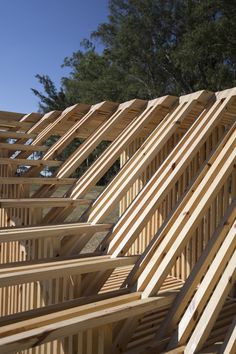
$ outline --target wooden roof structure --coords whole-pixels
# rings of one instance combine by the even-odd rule
[[[25,114],[0,111],[0,313],[0,353],[45,354],[125,354],[236,353],[236,88],[218,92],[200,91],[179,97],[166,96],[148,101],[137,99],[119,104],[107,101],[91,106],[79,103],[62,111],[54,111],[43,115],[38,113]],[[103,141],[110,141],[106,148],[78,179],[72,176]],[[121,167],[110,183],[94,197],[95,186],[118,159]],[[61,154],[78,137],[84,141],[64,161]],[[48,140],[53,137],[54,144],[49,145]],[[118,208],[120,213],[114,219]]]

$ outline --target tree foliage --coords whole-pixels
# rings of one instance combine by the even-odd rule
[[[108,4],[109,8],[109,14],[107,22],[100,24],[92,34],[90,40],[83,41],[81,48],[65,59],[63,66],[70,67],[70,75],[61,79],[61,87],[58,91],[48,76],[36,76],[44,88],[44,93],[33,90],[40,100],[40,110],[45,111],[56,109],[61,109],[73,103],[80,102],[92,104],[105,100],[109,100],[121,102],[134,98],[149,99],[167,94],[173,94],[180,95],[203,89],[216,91],[235,86],[236,80],[236,0],[110,0]],[[103,51],[99,54],[95,49],[96,40],[103,44]]]
[[[200,89],[218,90],[233,86],[236,80],[235,76],[236,64],[236,0],[117,0],[110,0],[108,21],[99,25],[91,35],[92,42],[88,40],[83,41],[81,48],[65,60],[63,65],[70,68],[70,76],[61,78],[62,85],[58,92],[48,76],[37,76],[44,89],[45,95],[34,89],[35,94],[40,98],[40,108],[43,110],[63,108],[67,105],[80,101],[92,104],[106,99],[110,100],[123,101],[136,97],[141,98],[151,98],[168,93],[177,94],[187,93]],[[97,53],[94,44],[98,39],[104,47],[102,53]]]

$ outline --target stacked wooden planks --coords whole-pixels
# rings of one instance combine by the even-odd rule
[[[0,353],[70,354],[155,353],[236,353],[235,312],[236,250],[236,88],[216,93],[201,91],[180,97],[166,96],[149,101],[134,100],[120,104],[105,101],[93,106],[77,104],[62,111],[54,111],[44,115],[0,112],[0,178],[1,188],[0,211]],[[90,196],[97,183],[120,158],[120,171],[95,199]],[[74,173],[103,141],[110,141],[108,146],[80,178],[74,178]],[[77,138],[82,138],[83,142],[63,161],[62,153]],[[119,215],[109,221],[119,205]],[[49,147],[48,140],[56,141]]]

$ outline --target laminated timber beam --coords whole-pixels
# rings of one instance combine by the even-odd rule
[[[63,124],[63,122],[68,120],[75,112],[80,116],[86,113],[89,108],[87,105],[78,104],[71,107],[66,108],[63,112],[56,111],[52,111],[44,115],[32,128],[27,131],[29,133],[33,133],[38,132],[37,137],[32,141],[31,145],[36,146],[42,145],[51,135],[56,134],[56,130],[58,126]],[[23,152],[18,156],[21,158],[26,158],[29,156],[29,152]]]
[[[41,118],[37,120],[31,128],[27,130],[26,134],[37,134],[36,137],[37,137],[40,132],[47,126],[52,124],[52,123],[61,113],[61,111],[51,111],[41,116]],[[25,115],[21,120],[21,122],[27,121],[29,119],[30,115]]]
[[[31,140],[35,139],[37,136],[37,132],[35,128],[44,120],[45,124],[49,123],[50,122],[46,122],[46,117],[51,122],[59,113],[55,112],[51,112],[42,116],[41,114],[36,113],[32,113],[24,115],[19,119],[19,123],[16,127],[12,127],[5,131],[6,132],[2,131],[0,133],[0,137],[5,138],[15,139],[17,140],[17,144],[23,144],[28,141]],[[24,123],[29,124],[30,122],[30,126],[28,126],[28,129],[23,129],[23,125],[26,124]],[[8,112],[4,112],[7,114],[2,114],[5,120],[8,116]]]
[[[96,304],[102,300],[108,299],[112,299],[119,296],[123,295],[127,295],[126,298],[130,299],[130,297],[134,299],[132,294],[130,294],[130,290],[126,288],[111,290],[110,288],[109,291],[99,293],[91,296],[85,297],[81,297],[74,299],[67,300],[63,302],[58,302],[44,307],[40,307],[29,310],[8,315],[0,318],[0,327],[2,327],[11,324],[16,324],[21,321],[27,321],[34,318],[50,314],[54,314],[54,315],[60,311],[64,311],[78,306],[91,304],[90,310],[96,310]],[[167,281],[162,292],[161,296],[169,295],[176,296],[177,290],[175,284],[169,284]],[[165,311],[170,306],[169,302],[165,307]],[[56,291],[59,291],[57,287]],[[133,294],[137,296],[137,293]]]
[[[199,306],[198,306],[199,294],[203,294],[202,302],[201,306],[204,307],[211,293],[220,275],[220,273],[215,272],[213,268],[216,262],[221,262],[219,266],[222,270],[227,263],[235,248],[236,236],[235,226],[236,208],[236,200],[234,199],[225,217],[206,247],[206,248],[195,267],[190,274],[183,287],[180,291],[171,308],[167,313],[165,319],[157,333],[156,338],[148,345],[126,352],[129,353],[153,353],[162,352],[163,346],[169,343],[169,348],[174,348],[186,343],[186,340],[177,340],[171,343],[169,336],[173,331],[174,326],[178,323],[178,328],[175,333],[175,337],[180,339],[181,333],[185,328],[188,333],[186,333],[186,338],[192,330],[192,327],[197,320],[197,316],[200,316],[201,310]],[[151,263],[156,268],[158,273],[160,269],[157,264],[154,264],[152,259],[150,259],[146,264],[148,268]],[[209,266],[210,267],[195,295],[191,300],[191,298],[194,294],[201,279],[206,272]],[[208,284],[207,293],[204,294],[202,290],[204,282]],[[186,322],[186,317],[189,311],[189,316],[192,316],[192,324]],[[158,279],[155,274],[151,274],[150,276],[153,282],[158,281]],[[141,262],[138,261],[133,271],[135,273]],[[195,353],[195,351],[186,351],[186,353]],[[168,235],[167,230],[163,230],[164,234]],[[182,322],[186,323],[184,328]],[[218,250],[220,246],[221,250],[219,252]],[[188,310],[185,309],[188,304]],[[193,191],[195,188],[191,187]],[[173,250],[175,246],[173,243]]]
[[[153,293],[151,293],[151,296],[158,291],[158,286],[157,288],[156,282],[158,281],[158,277],[161,271],[160,267],[158,267],[158,263],[154,263],[154,256],[153,258],[149,258],[149,259],[146,263],[146,268],[144,268],[150,280],[153,284],[154,288]],[[221,146],[219,147],[218,152],[221,151],[222,147],[225,148],[225,149],[227,153],[227,148],[229,153],[231,152],[232,158],[228,165],[233,167],[233,163],[235,159],[235,153],[232,153],[232,151],[234,152],[236,146],[235,145],[235,134],[232,134],[233,133],[235,133],[235,128],[233,129],[232,127],[231,132],[231,139],[229,134]],[[199,191],[205,185],[209,186],[203,178],[203,175],[204,177],[206,171],[204,171],[199,179],[202,184],[195,193],[195,195],[192,195],[193,191],[195,191],[195,188],[191,188],[190,194],[194,208],[198,206],[195,204],[194,199],[197,195],[199,199],[200,197],[201,199],[202,195]],[[169,251],[164,250],[160,251],[161,259],[163,258],[163,255],[169,254],[171,249],[172,250],[176,250],[176,247],[174,243],[172,248],[172,245]],[[209,165],[213,167],[212,168],[215,173],[216,174],[218,173],[223,176],[225,174],[223,173],[218,171],[216,167],[213,163],[213,158],[212,158],[210,163]],[[181,214],[185,215],[186,222],[192,212],[186,207],[186,210],[189,210],[187,214],[184,209]],[[155,270],[156,268],[156,273],[148,274],[148,270],[152,265]],[[138,282],[138,290],[143,291],[144,297],[145,295],[145,289],[142,288]],[[225,156],[222,152],[221,160],[221,164],[225,162]],[[139,270],[140,264],[140,262],[137,262],[136,266],[135,266],[134,271],[135,273],[135,268]],[[168,238],[167,234],[168,236],[167,230],[164,230],[164,234],[166,238]],[[207,173],[208,179],[212,171],[207,170],[209,171]],[[176,257],[174,256],[172,257],[173,261],[172,265],[175,261]],[[228,142],[228,147],[226,143],[226,149],[224,146],[225,141]],[[194,224],[192,219],[191,222],[189,221],[190,225]],[[167,268],[167,272],[170,271],[171,267]],[[204,189],[201,191],[204,195],[205,192]],[[221,184],[217,182],[217,187]],[[180,230],[184,231],[184,226]],[[163,270],[165,269],[166,271],[166,267],[163,266]],[[174,226],[176,223],[176,219],[175,218],[175,223],[173,223]],[[215,194],[213,193],[210,195],[212,196]],[[214,157],[215,161],[217,157]],[[208,166],[208,170],[210,167],[211,170],[211,167]],[[157,248],[157,254],[159,249]],[[194,292],[195,288],[194,286],[193,290]],[[235,209],[234,212],[235,214]]]
[[[50,116],[51,115],[47,114],[43,116],[41,114],[37,113],[32,113],[24,115],[22,114],[6,112],[0,112],[0,119],[4,125],[5,121],[5,125],[9,123],[11,125],[3,127],[8,130],[6,131],[9,132],[20,131],[21,133],[25,133],[29,132],[32,133],[36,124],[41,121],[46,117]],[[52,112],[51,114],[52,118],[53,118]]]
[[[133,214],[130,213],[130,209],[128,209],[128,217],[129,215],[128,223],[128,227],[136,220],[137,216],[135,215],[138,211],[143,200],[149,192],[149,190],[147,193],[144,187],[144,193],[140,193],[141,197],[139,200],[139,195],[136,200],[138,202],[131,205],[136,207],[136,209],[134,208]],[[167,166],[170,171],[167,175],[168,179],[167,180],[166,176],[162,179],[168,188],[170,183],[173,183],[174,177],[173,177],[178,169],[180,164],[173,170],[172,169],[173,164],[177,163],[177,159],[175,155],[173,162],[167,161]],[[199,117],[201,123],[199,128],[200,132],[200,137],[197,139],[201,139],[204,143],[204,134],[208,135],[211,128],[213,128],[212,125],[214,126],[210,120],[211,125],[208,122],[208,126],[206,123],[206,117],[209,121],[209,118],[207,114],[203,116],[204,120]],[[182,148],[183,152],[181,153],[186,157],[186,152],[193,152],[190,150],[197,147],[199,149],[198,142],[194,133],[192,137],[189,132],[189,137],[187,146],[184,146],[183,139],[180,144],[186,148],[184,149]],[[113,232],[108,237],[108,239],[113,237],[114,233],[118,228],[118,232],[122,232],[124,234],[126,230],[124,232],[124,225],[122,217],[115,226]],[[213,116],[214,120],[219,119],[219,115],[215,113],[217,113],[217,109],[221,106],[221,102],[216,102],[214,109],[211,109],[209,116]],[[129,234],[126,233],[126,238],[121,242],[125,244],[125,251],[128,250],[130,243],[130,239]],[[115,245],[114,250],[113,256],[118,255],[119,246]],[[160,194],[162,191],[160,187],[158,189],[156,186],[155,190],[158,190],[157,195],[160,200]],[[227,137],[228,137],[234,133],[235,127],[232,127]],[[182,163],[185,164],[188,162],[185,157]],[[119,223],[123,224],[121,229],[119,229]],[[165,166],[165,161],[161,167]],[[201,128],[205,126],[205,130]],[[137,228],[135,233],[137,235]],[[222,113],[222,107],[220,111]],[[141,216],[142,217],[146,209]],[[113,254],[110,253],[108,248],[108,253]],[[156,199],[156,195],[155,197],[154,201]],[[70,243],[72,242],[70,238]],[[196,125],[198,126],[197,121]],[[195,132],[195,129],[192,130]],[[179,154],[179,151],[176,153]],[[141,227],[139,230],[141,231]],[[148,184],[147,187],[148,190]]]
[[[73,239],[73,247],[76,251],[77,244],[86,244],[88,238],[98,233],[106,233],[110,231],[113,225],[111,224],[98,224],[96,225],[76,223],[71,224],[51,225],[45,226],[27,227],[0,229],[0,241],[1,245],[8,244],[11,246],[12,242],[16,242],[23,247],[26,247],[26,252],[33,254],[36,259],[42,260],[48,257],[46,253],[39,250],[37,248],[46,250],[43,242],[46,242],[47,248],[50,248],[51,257],[56,257],[54,260],[62,259],[66,257],[66,249],[63,244],[63,237],[69,237],[76,236],[76,243]],[[34,260],[28,261],[24,261],[19,259],[18,262],[13,262],[14,267],[32,264]],[[91,261],[95,260],[96,253],[92,253]],[[85,258],[86,254],[82,254],[79,258]],[[4,268],[7,266],[4,263]]]
[[[216,246],[208,256],[211,245],[214,245],[213,240],[211,239],[205,251],[183,286],[180,290],[176,298],[157,331],[155,337],[150,344],[148,351],[147,346],[141,347],[139,351],[136,347],[137,353],[156,353],[159,347],[160,353],[167,344],[169,348],[175,348],[185,344],[204,307],[207,303],[208,299],[220,276],[219,269],[218,272],[214,272],[213,268],[216,262],[220,262],[219,267],[223,270],[233,252],[234,248],[232,242],[236,243],[235,238],[236,235],[235,230],[236,205],[234,202],[234,208],[230,208],[231,212],[229,218],[224,220],[224,225],[218,239],[217,234],[213,237],[220,248],[221,248],[219,252]],[[224,237],[230,227],[230,230],[224,241]],[[204,275],[204,279],[198,288],[198,285]],[[174,334],[171,339],[170,337],[176,327]],[[209,271],[205,273],[209,266],[210,265]],[[224,249],[225,254],[223,255],[222,249]],[[203,291],[203,287],[208,290]],[[151,348],[156,348],[152,352]],[[226,224],[230,221],[230,225]],[[226,245],[227,245],[227,249],[225,250]],[[214,259],[215,254],[216,254],[216,258]]]

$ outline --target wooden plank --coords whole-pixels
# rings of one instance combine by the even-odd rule
[[[18,176],[16,177],[10,177],[4,178],[6,177],[0,177],[0,184],[12,184],[16,185],[18,184],[22,184],[27,185],[25,184],[36,185],[43,185],[48,184],[53,185],[51,184],[62,185],[69,185],[73,184],[76,180],[76,178],[64,178],[44,177],[22,177]]]
[[[1,158],[0,161],[0,165],[13,165],[32,166],[42,166],[40,167],[47,166],[60,166],[62,163],[62,161],[52,160],[39,160],[27,159],[23,159],[13,158],[15,159],[9,158]]]
[[[6,150],[21,151],[28,151],[32,152],[37,151],[41,152],[49,150],[47,146],[36,146],[23,144],[11,143],[0,143],[0,149]]]
[[[0,138],[4,138],[9,139],[7,138],[14,139],[25,139],[30,140],[28,139],[33,139],[38,135],[35,133],[36,134],[32,133],[15,132],[13,131],[0,131]]]
[[[23,208],[21,207],[28,208],[45,208],[57,206],[59,207],[84,205],[88,204],[92,202],[92,200],[84,199],[78,199],[74,200],[70,198],[69,198],[50,197],[52,198],[30,198],[4,199],[0,199],[0,207],[3,208]]]
[[[138,257],[129,257],[111,258],[95,257],[94,261],[92,257],[88,258],[89,259],[83,258],[76,260],[68,260],[55,262],[46,264],[42,263],[34,265],[21,266],[8,269],[4,267],[0,272],[0,287],[4,287],[13,285],[17,285],[37,281],[41,281],[46,279],[50,279],[56,278],[60,273],[60,277],[67,275],[75,275],[91,273],[100,270],[115,269],[115,268],[134,264],[137,258]]]
[[[140,293],[125,294],[116,296],[119,292],[113,293],[109,299],[108,297],[103,295],[95,295],[89,298],[85,299],[83,298],[67,301],[63,304],[62,303],[54,305],[47,306],[46,308],[41,308],[28,311],[25,313],[21,313],[15,314],[17,318],[17,323],[12,316],[6,316],[7,320],[3,319],[0,319],[1,323],[0,334],[2,337],[4,334],[8,335],[8,331],[15,333],[20,332],[22,325],[26,325],[30,330],[36,326],[40,325],[38,321],[40,317],[41,324],[44,325],[50,322],[55,322],[78,315],[88,314],[94,312],[105,309],[110,306],[110,307],[128,303],[140,299]],[[96,305],[93,303],[97,301]],[[48,309],[48,312],[44,311]],[[12,319],[12,322],[9,320]]]
[[[23,333],[9,335],[6,337],[0,339],[0,348],[2,354],[13,352],[15,350],[23,350],[55,339],[60,337],[77,333],[81,330],[85,330],[89,328],[93,328],[119,321],[128,317],[141,314],[152,310],[166,306],[173,301],[173,296],[170,296],[131,301],[122,305],[113,305],[111,310],[108,302],[106,300],[105,309],[96,311],[95,313],[76,316],[76,312],[74,310],[74,316],[70,319],[64,319],[63,321],[59,321],[55,323],[46,325],[38,328],[34,328]],[[43,318],[41,318],[39,323],[43,324]],[[115,301],[120,301],[117,297]],[[104,306],[101,301],[99,304]],[[23,323],[21,323],[22,327],[23,327]]]
[[[66,235],[69,237],[70,235],[86,233],[91,230],[94,232],[92,233],[109,231],[113,225],[111,224],[99,224],[95,225],[78,223],[70,223],[72,224],[67,224],[51,225],[30,227],[14,228],[10,227],[9,229],[3,228],[5,229],[0,229],[0,242],[8,242],[20,240],[19,241],[34,239],[49,237],[62,237]]]
[[[79,306],[91,304],[95,302],[99,302],[103,300],[111,299],[115,297],[127,295],[130,296],[129,291],[123,288],[118,290],[107,292],[109,293],[96,294],[92,296],[88,297],[82,297],[75,299],[65,301],[60,303],[49,305],[45,307],[37,308],[30,310],[16,313],[2,317],[0,317],[0,327],[16,324],[14,325],[19,326],[19,323],[26,320],[29,324],[29,321],[35,318],[38,318],[42,316],[53,314],[53,315],[62,311],[66,311]],[[131,298],[133,299],[133,294]]]
[[[35,271],[40,270],[46,269],[49,267],[78,265],[83,264],[89,261],[92,263],[99,261],[109,260],[111,256],[95,255],[91,255],[87,256],[83,254],[68,258],[69,257],[51,257],[48,259],[24,260],[19,262],[7,263],[0,266],[0,275],[7,275],[16,272],[30,271],[31,269]]]

